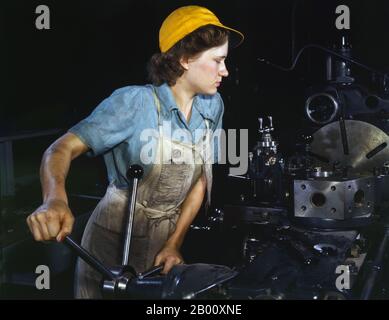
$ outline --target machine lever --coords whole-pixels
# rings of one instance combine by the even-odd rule
[[[75,251],[78,256],[79,256],[87,263],[92,267],[99,272],[104,276],[110,280],[113,280],[117,277],[98,260],[87,251],[75,242],[70,236],[66,236],[64,240],[64,243],[74,251]]]
[[[129,204],[128,216],[125,235],[122,263],[123,266],[127,266],[129,262],[129,257],[131,238],[135,209],[137,193],[138,184],[138,180],[142,178],[143,174],[143,168],[139,165],[133,165],[129,167],[127,173],[127,177],[129,180],[133,179],[133,187],[131,197]]]
[[[137,276],[140,280],[145,278],[146,277],[158,272],[162,270],[163,269],[163,265],[157,265],[159,266],[155,266],[146,271],[142,273],[141,273]]]

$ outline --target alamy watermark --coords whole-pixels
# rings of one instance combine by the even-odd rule
[[[197,129],[192,133],[187,130],[181,129],[172,130],[172,125],[170,121],[164,121],[162,126],[163,130],[162,134],[164,138],[162,142],[163,146],[162,155],[159,151],[160,146],[158,142],[160,137],[159,131],[155,129],[146,129],[141,132],[140,141],[145,143],[141,149],[140,158],[141,162],[146,165],[153,164],[212,164],[216,163],[223,164],[229,164],[236,166],[229,169],[231,175],[241,175],[246,173],[248,168],[248,129],[239,129],[239,154],[238,151],[238,130],[230,129],[226,131],[222,129],[217,129],[213,131],[209,129]],[[187,141],[196,141],[195,145]]]
[[[335,271],[336,274],[340,274],[336,279],[335,285],[338,290],[342,292],[345,290],[349,290],[351,287],[350,271],[350,267],[347,265],[338,265]]]
[[[50,10],[48,6],[46,5],[40,5],[36,7],[35,12],[37,14],[39,14],[40,15],[36,17],[35,21],[35,25],[38,30],[49,29],[50,29]]]
[[[335,13],[340,15],[336,18],[335,24],[336,28],[340,30],[345,29],[350,29],[350,10],[348,6],[346,5],[340,5],[336,7]]]
[[[44,265],[38,265],[36,268],[35,273],[38,274],[39,274],[36,279],[35,281],[35,285],[38,290],[46,289],[46,290],[50,289],[50,270],[48,266]]]

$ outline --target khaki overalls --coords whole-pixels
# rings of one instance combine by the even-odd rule
[[[155,92],[153,92],[158,113],[159,140],[156,156],[160,161],[152,166],[150,173],[140,181],[138,189],[130,251],[129,264],[133,266],[137,272],[142,272],[152,267],[156,255],[162,248],[169,237],[175,229],[176,222],[180,213],[180,207],[189,192],[203,173],[206,177],[207,183],[208,203],[210,199],[210,187],[212,183],[212,165],[204,160],[204,154],[200,153],[194,144],[188,144],[171,140],[163,135],[163,128],[160,113],[160,102]],[[116,188],[112,183],[92,214],[85,229],[81,245],[90,252],[107,266],[117,266],[121,264],[124,238],[124,230],[128,209],[128,190]],[[102,297],[101,292],[101,275],[79,258],[77,264],[75,286],[75,298],[97,299]],[[207,128],[206,133],[198,143],[209,141],[209,127],[208,120],[204,120]],[[169,163],[163,159],[170,159]]]

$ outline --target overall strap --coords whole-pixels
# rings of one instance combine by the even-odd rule
[[[160,161],[159,159],[161,166],[163,163],[163,129],[161,113],[161,106],[160,101],[157,95],[155,87],[153,85],[153,92],[154,102],[157,108],[158,117],[159,137],[159,143]]]
[[[160,113],[161,113],[161,108],[160,101],[157,95],[155,87],[153,85],[152,89],[153,87],[153,93],[152,91],[153,95],[154,101],[157,108],[158,116],[158,126],[161,126],[162,125]]]

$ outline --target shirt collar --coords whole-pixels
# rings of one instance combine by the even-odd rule
[[[178,106],[177,106],[171,89],[166,82],[162,85],[155,87],[159,100],[160,98],[162,108],[166,113],[170,113],[174,110],[179,110]],[[201,95],[195,95],[193,102],[193,106],[200,114],[204,118],[215,122],[215,120],[211,114],[209,108],[206,108],[206,103],[202,100],[207,100],[211,98],[207,96]]]
[[[162,84],[162,85],[155,87],[159,100],[160,98],[162,108],[166,111],[170,112],[175,109],[179,111],[178,106],[177,106],[171,89],[168,85],[167,83]]]

